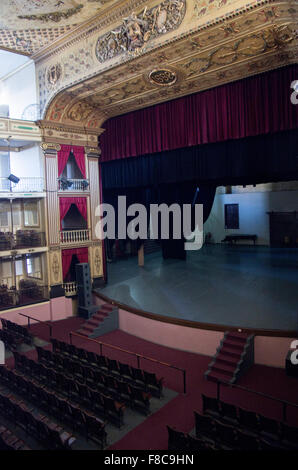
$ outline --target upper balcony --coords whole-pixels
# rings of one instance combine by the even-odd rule
[[[25,249],[31,248],[42,247],[46,246],[46,242],[45,233],[35,230],[17,230],[15,235],[10,232],[6,232],[0,231],[0,251],[5,251]]]
[[[9,180],[8,177],[0,177],[0,198],[2,193],[43,193],[45,190],[45,181],[43,177],[20,177],[18,183],[14,183]]]
[[[1,160],[0,169],[0,198],[11,197],[11,195],[17,194],[21,197],[30,197],[32,193],[40,193],[40,197],[44,197],[45,186],[44,173],[43,154],[40,148],[40,142],[41,138],[39,130],[33,123],[23,121],[13,122],[8,119],[0,119],[0,156]]]
[[[89,192],[89,179],[76,179],[63,177],[59,177],[61,178],[58,178],[58,191],[61,192]]]

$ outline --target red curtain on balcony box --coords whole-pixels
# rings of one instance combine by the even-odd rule
[[[58,176],[60,177],[65,167],[69,157],[70,153],[72,152],[75,158],[77,164],[82,174],[83,178],[86,178],[85,157],[85,152],[84,147],[80,146],[61,145],[61,149],[58,153]]]
[[[72,204],[75,204],[81,214],[86,221],[87,221],[87,198],[83,197],[60,197],[59,199],[60,211],[60,222],[62,225],[62,221],[66,215],[70,208]]]
[[[76,255],[80,263],[87,263],[88,261],[88,248],[84,247],[85,248],[79,248],[62,250],[62,263],[63,279],[65,283],[67,278],[67,277],[70,267],[73,255]]]

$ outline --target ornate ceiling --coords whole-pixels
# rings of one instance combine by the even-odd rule
[[[203,90],[292,63],[297,62],[298,41],[297,32],[298,9],[296,0],[25,0],[0,0],[0,47],[15,50],[31,56],[35,62],[39,94],[39,103],[43,118],[43,132],[48,141],[54,141],[57,129],[67,129],[75,134],[87,129],[95,142],[104,121],[110,117]]]
[[[30,56],[35,53],[43,47],[64,35],[96,15],[115,4],[119,0],[1,0],[0,5],[0,48],[2,48],[16,52],[23,53]]]
[[[126,50],[117,49],[117,40],[122,41],[121,22],[117,28],[112,29],[113,35],[107,30],[104,35],[98,34],[93,44],[93,57],[102,71],[78,82],[62,88],[47,105],[44,115],[44,136],[49,131],[48,138],[55,138],[55,130],[61,126],[74,132],[84,129],[99,134],[103,123],[107,118],[223,84],[292,63],[297,62],[298,41],[297,32],[297,4],[291,1],[273,1],[263,0],[240,7],[230,4],[230,10],[226,9],[228,1],[221,0],[225,5],[225,15],[216,17],[211,21],[209,16],[195,28],[184,29],[181,35],[174,33],[168,41],[166,31],[163,37],[164,41],[147,48],[144,39],[146,28],[137,36],[139,53],[135,54],[130,41],[125,42]],[[192,2],[186,0],[186,19],[190,4],[197,8],[197,19],[200,14],[198,10],[199,0]],[[176,0],[175,5],[183,14],[183,0]],[[147,10],[145,16],[142,9],[140,18],[146,18]],[[185,19],[178,17],[183,27]],[[96,49],[101,44],[100,55]]]

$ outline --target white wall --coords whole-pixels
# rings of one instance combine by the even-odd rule
[[[257,244],[266,245],[270,245],[269,222],[269,216],[266,212],[275,211],[298,211],[298,190],[294,191],[279,191],[247,192],[232,194],[220,194],[217,191],[211,213],[207,221],[204,225],[204,233],[211,232],[214,242],[219,244],[229,233],[248,234],[256,234],[258,237]],[[239,229],[233,229],[229,230],[225,229],[224,220],[224,204],[239,204]]]
[[[4,76],[0,81],[0,105],[9,104],[9,117],[15,119],[21,119],[24,109],[29,105],[38,103],[35,72],[35,65],[33,61],[30,61],[14,73],[9,74],[6,79]],[[29,116],[26,120],[30,120]]]
[[[41,150],[38,143],[32,147],[28,149],[23,150],[20,152],[10,152],[10,165],[11,173],[19,177],[44,177],[43,160]]]

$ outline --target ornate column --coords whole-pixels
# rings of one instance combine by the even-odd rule
[[[95,148],[85,147],[88,161],[90,193],[90,211],[91,237],[92,243],[89,249],[89,261],[91,273],[93,280],[93,287],[99,287],[104,283],[103,274],[103,242],[96,237],[96,224],[99,218],[95,215],[97,206],[101,203],[100,196],[99,161],[100,155],[100,148]]]
[[[58,174],[57,153],[60,149],[60,145],[53,143],[43,143],[41,146],[44,152],[45,160],[46,196],[46,215],[45,213],[47,243],[49,248],[48,253],[48,258],[47,262],[48,266],[48,277],[50,289],[50,296],[53,297],[64,296],[64,291],[62,287],[63,280],[62,277],[62,265],[60,243],[60,239],[59,235],[60,231],[59,206],[57,180]]]

